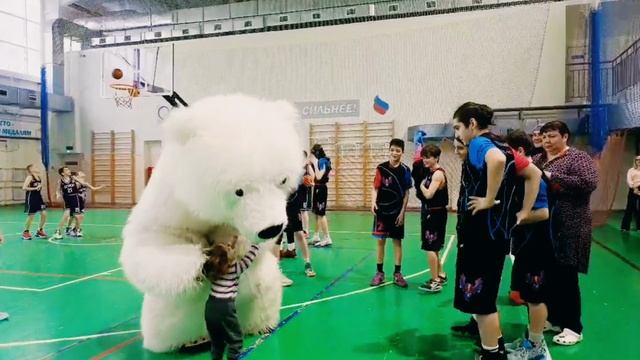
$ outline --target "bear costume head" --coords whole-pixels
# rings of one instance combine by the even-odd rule
[[[302,174],[303,150],[299,136],[296,130],[297,111],[290,103],[283,101],[267,101],[242,95],[231,95],[205,98],[188,107],[174,110],[164,124],[163,150],[151,180],[161,179],[167,192],[172,192],[173,200],[189,212],[195,222],[209,224],[232,224],[242,234],[252,241],[263,241],[276,237],[282,230],[286,222],[285,208],[287,195],[296,187]]]

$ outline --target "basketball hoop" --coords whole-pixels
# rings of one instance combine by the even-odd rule
[[[111,84],[110,87],[115,90],[114,99],[117,107],[125,107],[131,110],[132,106],[132,98],[140,96],[140,90],[136,86],[127,84]]]

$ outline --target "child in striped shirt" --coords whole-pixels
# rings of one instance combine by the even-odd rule
[[[208,257],[203,270],[205,274],[211,283],[211,291],[205,307],[205,319],[207,328],[211,341],[211,358],[215,360],[222,359],[226,347],[228,346],[227,359],[234,360],[238,358],[242,349],[243,336],[236,313],[235,300],[238,290],[238,283],[240,275],[245,271],[256,258],[259,247],[253,243],[245,256],[236,262],[235,246],[237,241],[237,236],[234,236],[232,241],[219,243],[204,252]]]

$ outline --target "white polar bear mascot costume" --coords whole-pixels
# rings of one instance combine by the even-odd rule
[[[124,241],[120,258],[126,278],[144,294],[141,318],[141,326],[145,348],[155,352],[167,352],[208,337],[204,320],[204,311],[210,285],[201,273],[206,257],[202,252],[209,244],[211,231],[221,225],[235,228],[243,240],[236,245],[240,257],[250,248],[248,241],[263,242],[258,257],[241,278],[237,301],[238,315],[243,332],[254,334],[275,327],[279,320],[282,292],[279,265],[270,250],[275,237],[280,234],[286,222],[285,208],[287,195],[297,184],[301,175],[303,161],[302,146],[296,129],[297,113],[293,106],[283,101],[271,102],[240,95],[208,97],[187,108],[174,110],[163,126],[163,149],[153,174],[137,206],[133,209],[123,232]]]

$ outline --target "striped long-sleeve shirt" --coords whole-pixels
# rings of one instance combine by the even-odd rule
[[[210,296],[221,299],[235,299],[238,291],[238,283],[240,275],[246,270],[255,259],[257,255],[259,247],[253,243],[251,247],[244,257],[238,261],[231,264],[227,273],[219,277],[219,278],[212,282]]]

